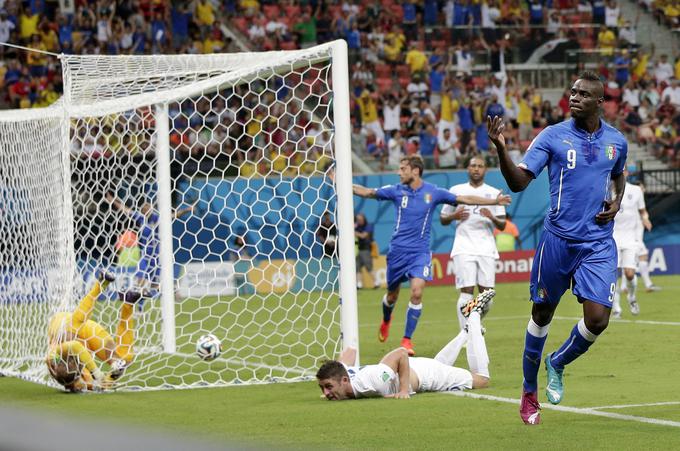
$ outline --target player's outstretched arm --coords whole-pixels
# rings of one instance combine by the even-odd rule
[[[605,200],[604,203],[603,211],[598,213],[595,217],[596,224],[604,225],[613,220],[620,208],[621,201],[623,197],[625,188],[625,176],[623,172],[622,173],[611,178],[613,191],[611,200]]]
[[[530,173],[515,165],[508,154],[505,144],[505,140],[502,132],[504,128],[504,124],[501,118],[495,115],[493,119],[487,115],[487,125],[489,138],[496,148],[498,154],[501,171],[510,189],[514,192],[523,191],[533,179]]]
[[[363,198],[376,198],[376,190],[374,189],[365,187],[361,185],[355,184],[353,184],[353,194]]]
[[[495,199],[485,198],[477,196],[471,195],[465,195],[457,196],[457,203],[465,205],[508,205],[512,202],[511,196],[500,193]]]
[[[649,218],[649,215],[645,207],[639,210],[639,211],[643,226],[644,226],[647,231],[651,231],[652,229],[652,224]]]
[[[383,357],[380,363],[387,365],[399,376],[399,392],[393,395],[385,396],[400,399],[405,399],[410,398],[410,367],[408,357],[408,352],[403,346],[392,351]]]

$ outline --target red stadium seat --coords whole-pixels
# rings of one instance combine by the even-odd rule
[[[393,89],[393,80],[390,78],[376,78],[376,82],[379,93],[383,95],[389,94]]]
[[[405,77],[400,77],[398,80],[400,85],[402,88],[406,88],[411,81],[411,78],[409,77],[403,78]]]
[[[263,12],[266,18],[271,21],[278,18],[280,14],[280,10],[279,6],[275,5],[263,5]]]
[[[396,66],[396,71],[398,79],[399,78],[410,78],[410,67],[407,65],[403,64]]]
[[[386,78],[391,77],[392,72],[392,68],[390,65],[384,64],[377,64],[376,63],[375,68],[376,77],[382,78]]]
[[[280,46],[281,50],[294,50],[298,49],[298,47],[296,43],[292,41],[283,41],[285,42],[281,42]]]
[[[609,121],[613,121],[617,118],[619,110],[619,106],[618,102],[614,101],[605,101],[603,104],[603,109],[605,118]]]

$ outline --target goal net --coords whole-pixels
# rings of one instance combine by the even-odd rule
[[[49,345],[46,333],[48,322],[56,312],[74,312],[102,269],[116,276],[114,282],[100,294],[88,317],[102,326],[119,346],[127,344],[121,333],[122,322],[133,335],[131,363],[117,383],[117,389],[160,389],[298,380],[312,376],[321,360],[334,356],[343,346],[358,347],[354,258],[346,46],[341,41],[301,51],[210,55],[148,56],[63,56],[64,95],[59,105],[33,114],[51,117],[18,121],[5,118],[9,133],[2,135],[0,159],[3,168],[27,164],[18,153],[28,153],[35,163],[0,180],[21,202],[12,206],[30,224],[0,222],[4,246],[21,236],[21,248],[2,248],[3,286],[11,286],[11,277],[34,277],[42,287],[21,294],[3,289],[0,305],[0,371],[51,384],[44,359]],[[195,352],[197,339],[208,333],[218,337],[223,351],[215,360],[203,361]],[[143,292],[130,317],[117,297],[130,290]],[[97,354],[102,371],[110,369],[108,363]],[[34,149],[54,153],[50,157]]]

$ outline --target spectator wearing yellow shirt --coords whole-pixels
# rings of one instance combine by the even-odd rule
[[[196,3],[195,12],[196,23],[201,30],[201,34],[204,36],[207,34],[215,21],[215,16],[213,4],[208,0],[200,0]]]
[[[454,98],[451,92],[447,90],[445,90],[442,95],[440,110],[440,119],[438,125],[438,137],[443,138],[444,134],[444,130],[449,130],[455,132],[457,128],[456,123],[457,115],[460,105],[458,99]]]
[[[40,77],[46,75],[47,69],[47,57],[45,54],[37,52],[27,52],[27,63],[32,77]],[[41,40],[39,34],[33,34],[30,47],[43,52],[47,50],[46,46]]]
[[[40,30],[40,38],[45,46],[46,50],[53,52],[59,52],[59,39],[57,34],[54,29],[50,27],[50,23],[46,20],[43,20],[39,26]]]
[[[398,62],[401,51],[396,39],[397,38],[393,36],[387,39],[386,43],[384,44],[383,49],[385,60],[389,63],[393,64],[397,64]]]
[[[362,124],[365,129],[371,131],[381,143],[385,143],[385,137],[383,129],[378,117],[377,106],[371,92],[367,89],[365,89],[357,100],[361,113]]]
[[[676,80],[680,80],[680,56],[679,54],[676,58],[676,60],[674,66],[674,76]]]
[[[614,48],[616,45],[616,38],[615,34],[604,25],[601,25],[597,40],[597,44],[603,56],[612,56],[614,52]]]
[[[19,22],[20,26],[19,35],[22,40],[29,41],[33,35],[38,33],[38,26],[40,18],[39,14],[35,14],[31,15],[30,9],[26,8],[20,15]]]
[[[637,81],[642,80],[647,73],[648,66],[651,55],[650,53],[639,50],[637,57],[633,61],[633,79]]]
[[[412,74],[420,73],[424,73],[427,69],[427,56],[420,50],[419,50],[415,44],[411,44],[410,48],[406,55],[405,62],[410,68]]]
[[[530,104],[531,98],[531,94],[526,90],[522,95],[518,102],[518,111],[517,120],[519,132],[519,137],[520,141],[527,141],[532,139],[533,128],[532,124],[533,118],[533,110]]]

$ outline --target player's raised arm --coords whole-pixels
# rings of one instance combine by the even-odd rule
[[[623,198],[625,187],[625,175],[622,171],[619,175],[613,176],[611,180],[612,184],[613,196],[611,200],[604,200],[604,209],[595,216],[596,223],[603,225],[613,220],[620,208],[621,201]]]
[[[368,188],[361,185],[355,184],[353,184],[353,194],[364,198],[376,198],[376,190],[372,188]]]
[[[356,358],[357,352],[356,348],[351,347],[347,347],[346,349],[341,352],[338,358],[338,361],[348,366],[354,366],[356,362]]]
[[[394,395],[387,396],[399,399],[410,398],[410,367],[408,357],[408,352],[403,346],[392,351],[383,357],[380,363],[387,365],[399,376],[399,392]]]
[[[498,154],[501,171],[508,185],[513,192],[518,192],[524,190],[529,184],[533,180],[533,176],[527,171],[514,164],[506,150],[505,141],[503,134],[504,124],[501,117],[495,116],[492,120],[491,116],[487,116],[487,121],[488,135],[491,141],[495,145]]]

